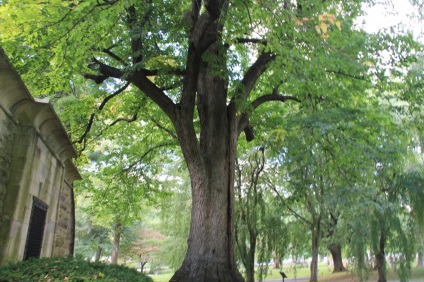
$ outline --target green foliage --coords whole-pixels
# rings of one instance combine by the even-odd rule
[[[169,177],[162,183],[170,193],[168,197],[162,199],[161,202],[160,216],[161,222],[159,228],[161,232],[166,235],[166,239],[162,244],[160,250],[160,260],[173,269],[177,269],[181,264],[187,249],[187,240],[189,232],[190,224],[191,196],[189,189],[189,179],[185,172],[181,172],[181,159],[175,156],[175,166],[170,168],[166,174]]]
[[[101,263],[92,263],[79,258],[44,258],[40,259],[32,259],[14,264],[8,265],[0,268],[0,281],[5,282],[11,282],[54,281],[71,281],[75,282],[80,281],[117,281],[137,281],[144,282],[153,281],[151,278],[132,269],[123,266],[115,265],[108,265]]]

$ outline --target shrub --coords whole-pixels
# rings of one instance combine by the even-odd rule
[[[109,265],[102,263],[94,263],[86,261],[81,258],[73,258],[52,258],[32,259],[14,264],[7,265],[0,268],[0,282],[12,282],[16,281],[23,282],[47,281],[51,282],[56,281],[66,281],[70,282],[83,281],[110,281],[119,282],[123,281],[138,282],[152,282],[153,280],[149,277],[132,269],[123,266],[115,265]]]

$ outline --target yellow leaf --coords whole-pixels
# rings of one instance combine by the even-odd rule
[[[336,16],[333,14],[325,13],[327,14],[324,14],[327,19],[327,21],[331,23],[332,24],[334,24],[335,20],[336,20]]]
[[[303,22],[299,20],[295,20],[295,25],[300,26],[298,25],[303,25]]]
[[[327,33],[328,27],[326,26],[328,25],[322,22],[319,26],[323,33]]]
[[[338,29],[341,30],[341,25],[340,21],[336,21],[335,24]]]
[[[363,65],[370,67],[373,67],[375,64],[371,61],[368,60],[364,62]]]
[[[319,19],[320,22],[322,22],[326,20],[326,19],[323,15],[319,15],[318,19]]]
[[[321,34],[321,30],[319,25],[316,25],[315,28],[318,34]]]
[[[326,33],[324,33],[321,35],[322,36],[320,37],[325,39],[329,37],[330,36]]]

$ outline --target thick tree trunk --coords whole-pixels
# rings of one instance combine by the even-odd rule
[[[230,188],[228,173],[229,169],[225,159],[221,160],[209,165],[207,174],[212,174],[208,178],[201,175],[192,176],[192,195],[193,199],[191,217],[191,224],[188,242],[188,250],[184,261],[182,265],[170,281],[243,281],[243,280],[237,269],[234,258],[234,235],[232,201],[232,194]]]
[[[112,248],[111,261],[112,264],[117,264],[118,260],[119,252],[119,247],[121,235],[122,228],[122,224],[118,223],[116,223],[114,227],[114,236]]]
[[[98,245],[95,255],[95,262],[99,262],[100,260],[101,255],[102,251],[102,248],[99,246]]]
[[[346,271],[346,269],[343,264],[342,258],[341,247],[339,244],[331,244],[329,248],[330,252],[332,256],[333,262],[333,273]]]
[[[386,238],[384,228],[380,228],[380,235],[379,242],[378,251],[375,256],[376,261],[376,265],[378,273],[378,282],[387,282],[386,275],[386,270],[385,249],[385,244]]]
[[[191,223],[188,242],[188,250],[182,265],[170,281],[244,281],[237,268],[234,256],[234,190],[235,156],[237,145],[238,132],[236,126],[235,109],[227,109],[226,92],[226,82],[220,78],[209,75],[205,62],[200,70],[197,89],[198,97],[198,110],[200,121],[200,145],[186,135],[187,131],[183,124],[176,123],[176,127],[180,144],[190,173],[192,192],[192,200]],[[194,150],[198,145],[199,151]],[[181,120],[184,120],[185,116],[181,116]]]
[[[417,267],[424,267],[424,255],[422,251],[419,251],[417,254]]]

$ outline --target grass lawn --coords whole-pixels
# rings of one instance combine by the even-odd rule
[[[331,273],[332,269],[328,269],[325,264],[320,264],[319,269],[319,281],[328,282],[355,282],[359,281],[355,276],[350,273],[337,273],[333,274]],[[288,267],[283,267],[283,270],[289,278],[300,277],[307,277],[311,274],[309,268],[301,268],[295,269]],[[412,268],[412,276],[410,281],[417,281],[424,282],[424,268]],[[151,276],[155,282],[168,282],[174,273],[170,271],[169,273],[165,273],[158,275],[151,275]],[[264,280],[272,280],[281,279],[281,275],[279,274],[279,270],[271,269],[269,274]],[[397,274],[390,270],[387,275],[387,279],[396,281],[398,278]],[[377,281],[378,274],[374,271],[375,272],[371,272],[368,281]]]

